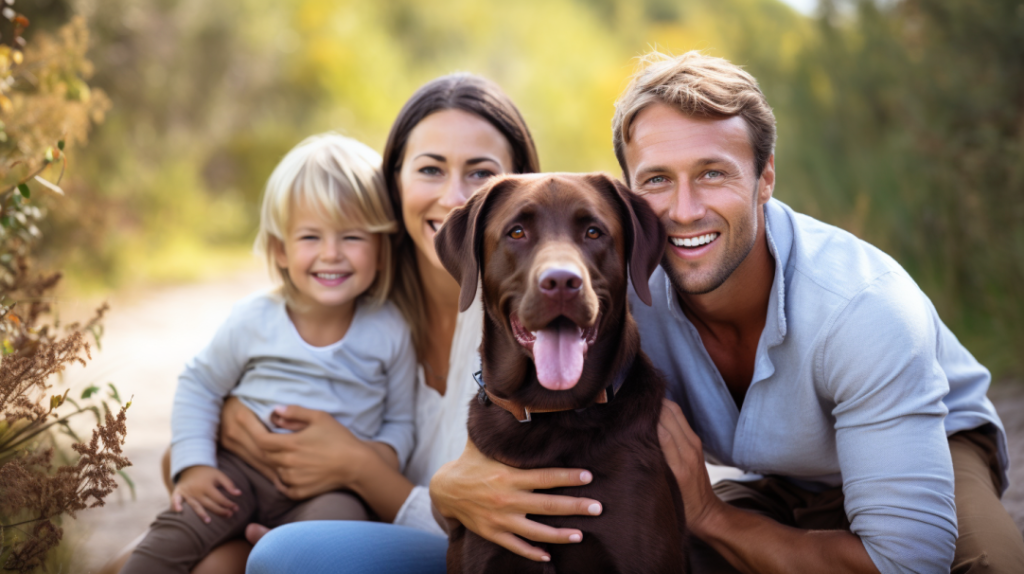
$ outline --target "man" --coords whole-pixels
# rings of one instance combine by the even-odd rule
[[[663,450],[678,480],[694,541],[697,571],[788,572],[948,572],[1024,572],[1024,540],[998,500],[1006,485],[1007,457],[1003,427],[986,395],[991,377],[942,323],[929,300],[896,261],[852,235],[797,213],[773,198],[775,119],[754,78],[725,60],[690,52],[674,59],[652,53],[619,100],[612,128],[615,151],[629,185],[657,211],[670,235],[666,255],[650,282],[654,305],[632,304],[645,351],[665,374],[671,386],[660,429]],[[453,500],[456,485],[465,499],[487,508],[486,495],[476,495],[469,485],[487,475],[488,487],[499,492],[504,484],[468,447],[463,457],[437,474],[431,490],[440,512],[526,556],[530,545],[509,540],[510,532],[539,542],[565,542],[569,535],[500,517],[505,505],[527,513],[583,513],[595,501],[533,500],[505,495],[485,512]],[[508,483],[523,490],[573,483],[572,472],[541,477],[510,473]],[[759,475],[710,485],[703,457]]]

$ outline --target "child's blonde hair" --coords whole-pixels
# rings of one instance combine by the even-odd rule
[[[266,257],[269,266],[283,284],[283,293],[287,301],[294,303],[297,291],[286,269],[278,266],[274,257],[275,240],[283,245],[292,208],[305,203],[339,228],[362,229],[372,233],[393,234],[398,228],[387,194],[380,168],[381,156],[364,144],[353,139],[330,132],[308,137],[286,154],[270,176],[265,191],[261,210],[260,225],[254,247],[257,255]],[[371,304],[381,304],[389,297],[393,280],[391,239],[383,236],[380,242],[380,264],[376,279],[364,295]]]

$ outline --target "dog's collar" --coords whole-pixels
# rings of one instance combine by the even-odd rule
[[[487,389],[483,380],[482,370],[474,373],[473,377],[479,387],[477,399],[483,406],[490,402],[512,414],[520,423],[531,422],[531,413],[542,413],[559,412],[571,410],[584,410],[571,408],[553,409],[539,409],[519,404],[511,400],[497,396]],[[613,383],[601,391],[596,400],[591,404],[606,404],[618,393],[629,371],[630,364],[621,369]]]

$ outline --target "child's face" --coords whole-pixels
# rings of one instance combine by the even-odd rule
[[[301,203],[292,206],[288,230],[283,245],[276,241],[275,258],[279,266],[287,269],[289,276],[305,303],[328,307],[350,304],[374,283],[379,266],[380,235],[359,229],[338,229],[310,206]]]

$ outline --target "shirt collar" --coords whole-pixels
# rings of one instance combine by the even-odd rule
[[[766,237],[769,250],[775,260],[775,270],[768,307],[764,335],[768,347],[773,347],[782,343],[787,332],[785,285],[786,270],[793,242],[793,234],[791,225],[781,204],[773,199],[766,203],[764,207]]]

